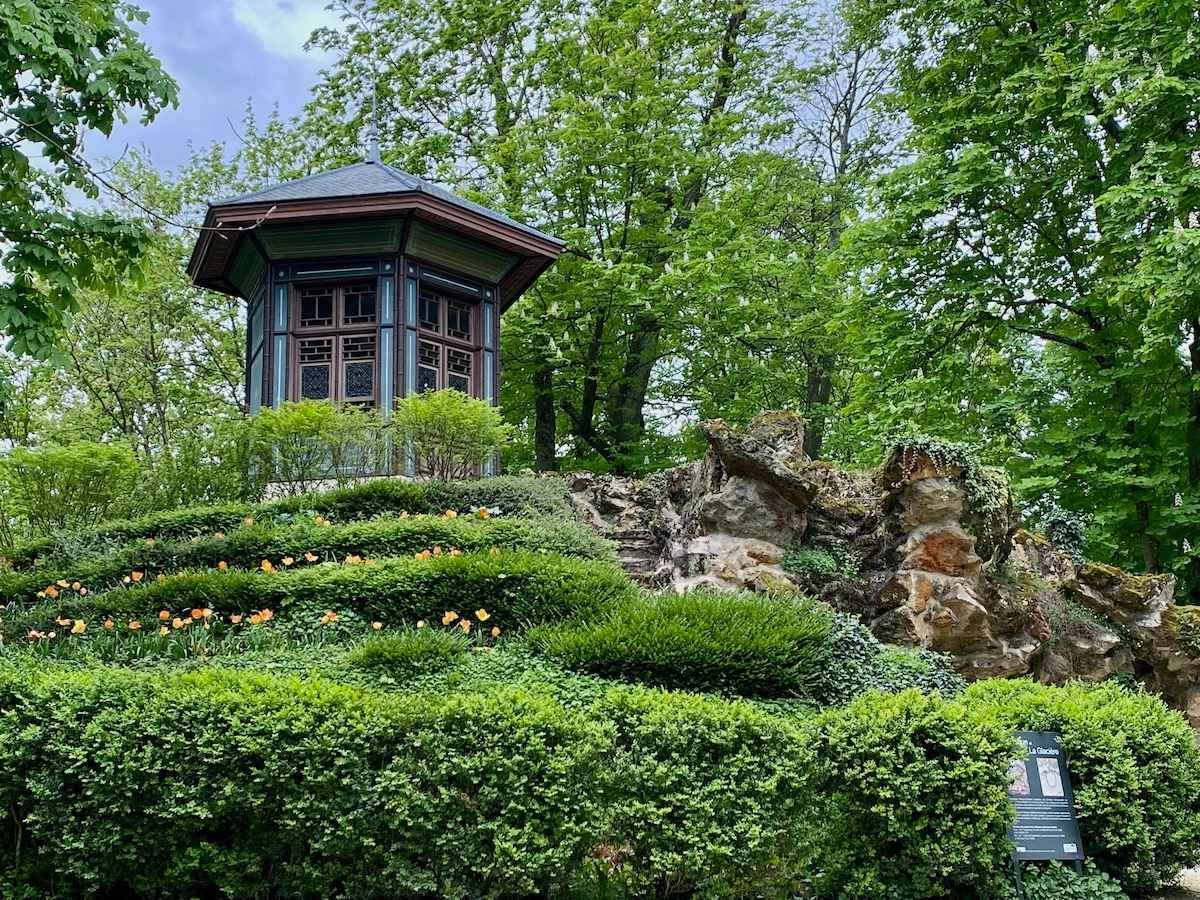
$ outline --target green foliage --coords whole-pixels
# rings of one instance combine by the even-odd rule
[[[297,496],[328,482],[344,485],[390,470],[388,463],[388,442],[384,424],[376,411],[324,401],[305,400],[297,403],[288,402],[275,409],[262,409],[248,424],[254,463],[285,496]]]
[[[798,546],[787,549],[782,564],[785,571],[820,582],[836,577],[844,579],[855,579],[858,575],[858,566],[849,554],[837,550],[820,547]]]
[[[369,640],[347,654],[347,664],[367,670],[376,675],[398,680],[412,678],[437,672],[451,666],[467,654],[470,644],[467,636],[455,631],[448,631],[425,627]]]
[[[1043,525],[1046,536],[1055,547],[1064,552],[1078,565],[1084,562],[1084,551],[1086,544],[1086,532],[1085,527],[1079,516],[1064,510],[1055,505],[1043,516]]]
[[[380,621],[389,625],[412,624],[419,619],[440,619],[445,611],[467,612],[485,608],[505,631],[574,616],[595,616],[610,605],[631,597],[636,590],[625,574],[612,563],[572,559],[529,552],[505,551],[497,553],[371,561],[355,565],[325,564],[273,572],[215,571],[169,575],[137,585],[81,597],[64,589],[61,596],[7,615],[0,625],[8,636],[24,636],[29,629],[53,630],[53,621],[59,614],[95,623],[105,616],[139,617],[148,622],[159,612],[209,607],[222,614],[242,614],[266,607],[285,615],[291,606],[307,615],[316,610],[350,611],[367,621]]]
[[[869,694],[846,707],[827,712],[813,725],[817,790],[824,804],[813,812],[823,824],[818,851],[822,869],[814,880],[818,895],[851,898],[915,898],[1004,895],[1007,885],[1005,870],[1010,848],[1006,830],[1013,814],[1007,795],[1006,769],[1017,748],[1009,729],[973,717],[961,703],[908,691],[897,695]]]
[[[410,555],[435,548],[468,552],[499,548],[608,560],[614,559],[612,544],[581,523],[519,518],[416,517],[378,519],[341,526],[322,526],[305,519],[294,525],[267,524],[236,528],[219,537],[212,534],[187,540],[138,540],[68,565],[43,565],[26,572],[0,573],[0,602],[30,599],[39,590],[61,579],[81,582],[93,592],[116,586],[135,569],[148,577],[190,569],[213,569],[221,562],[232,568],[257,569],[264,559],[282,568],[287,557],[304,566],[307,553],[322,561],[341,561],[351,555],[374,558]]]
[[[612,878],[634,896],[696,895],[713,897],[787,896],[812,860],[812,830],[821,824],[813,816],[808,772],[813,763],[811,743],[792,727],[741,704],[729,704],[685,695],[642,691],[617,690],[606,694],[592,713],[616,728],[613,764],[620,788],[611,810],[614,820],[604,856],[613,861]]]
[[[828,608],[816,602],[781,596],[696,592],[680,596],[664,595],[623,604],[597,619],[533,630],[527,639],[535,649],[567,667],[603,676],[674,688],[731,693],[754,697],[814,697],[830,658],[829,648],[830,620]]]
[[[7,524],[9,544],[19,528],[22,537],[45,534],[60,529],[89,527],[100,521],[115,507],[126,502],[138,476],[138,461],[128,448],[113,444],[76,443],[64,446],[47,446],[36,449],[17,447],[0,459],[0,516]]]
[[[581,863],[603,826],[608,786],[604,772],[612,741],[604,730],[544,699],[517,692],[477,695],[384,697],[336,685],[239,674],[146,677],[110,672],[36,672],[4,665],[0,670],[0,745],[0,797],[9,813],[0,825],[6,883],[63,896],[83,896],[124,884],[141,894],[254,896],[262,892],[295,897],[430,895],[442,896],[541,895],[554,892]]]
[[[107,213],[70,211],[66,192],[77,188],[93,198],[99,192],[86,165],[75,154],[86,132],[111,133],[114,123],[136,108],[148,122],[162,109],[177,102],[177,87],[139,39],[131,23],[141,14],[120,0],[9,0],[0,16],[0,137],[0,246],[4,247],[0,260],[0,332],[9,336],[15,353],[47,356],[65,320],[76,307],[76,292],[82,287],[110,286],[132,275],[149,239],[142,227]]]
[[[1059,689],[1018,681],[989,680],[972,685],[963,697],[976,714],[1007,729],[1059,731],[1068,759],[1083,842],[1088,857],[1132,894],[1155,890],[1172,880],[1181,868],[1195,866],[1200,859],[1200,757],[1190,728],[1178,713],[1167,708],[1158,698],[1113,684],[1087,685],[1078,683]]]
[[[511,430],[502,420],[498,409],[485,400],[475,399],[457,390],[448,389],[409,395],[397,401],[394,415],[395,429],[399,440],[403,440],[407,449],[412,455],[418,473],[443,482],[468,478],[504,446]]]
[[[337,523],[402,514],[436,514],[451,510],[473,514],[483,507],[501,516],[533,512],[565,519],[571,515],[571,505],[563,483],[557,479],[494,477],[471,481],[446,483],[428,482],[415,483],[397,479],[381,479],[316,494],[307,494],[262,504],[225,503],[213,506],[175,509],[127,520],[108,521],[93,529],[59,534],[8,549],[5,555],[16,568],[27,568],[39,559],[63,568],[77,564],[79,551],[97,545],[109,545],[149,539],[164,541],[211,536],[214,532],[228,532],[253,521],[287,524],[320,515]]]
[[[1127,900],[1127,895],[1116,880],[1099,870],[1090,859],[1084,862],[1084,874],[1080,875],[1062,863],[1053,861],[1044,866],[1026,864],[1023,869],[1023,886],[1025,900]]]

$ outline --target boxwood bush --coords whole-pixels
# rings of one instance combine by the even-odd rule
[[[1109,683],[1095,685],[1073,684],[1057,689],[1024,681],[989,680],[972,685],[963,697],[976,714],[1008,730],[1061,731],[1063,748],[1067,754],[1084,849],[1088,856],[1133,894],[1157,890],[1174,878],[1180,869],[1200,864],[1200,757],[1192,732],[1180,714],[1167,708],[1158,697]]]
[[[261,897],[529,896],[555,893],[588,856],[603,828],[610,784],[603,772],[613,744],[607,731],[545,699],[517,692],[472,695],[385,697],[342,686],[232,673],[153,677],[108,671],[33,673],[0,666],[0,800],[6,813],[0,820],[0,881],[31,896],[202,896]]]
[[[248,516],[257,521],[286,522],[317,513],[338,524],[400,513],[423,514],[471,510],[481,507],[498,508],[503,515],[534,514],[564,518],[571,516],[572,506],[563,481],[552,478],[494,477],[470,481],[442,483],[413,482],[396,479],[381,479],[359,485],[254,505],[237,503],[179,509],[146,515],[135,519],[109,521],[90,529],[60,533],[6,550],[3,555],[16,570],[30,567],[41,557],[58,563],[74,564],[80,546],[123,544],[137,539],[174,540],[209,535],[218,531],[229,531],[242,525]]]
[[[3,619],[4,632],[11,636],[24,635],[29,628],[45,629],[58,615],[92,622],[103,616],[152,618],[160,610],[176,611],[207,607],[225,615],[267,608],[285,615],[290,606],[353,612],[362,618],[392,625],[439,617],[449,609],[463,614],[483,607],[504,630],[561,620],[573,615],[597,615],[610,605],[634,597],[637,589],[616,564],[519,551],[425,558],[400,558],[355,565],[325,564],[273,572],[215,571],[176,574],[84,597],[65,591],[58,599],[16,609]]]
[[[1013,814],[1007,795],[1007,768],[1018,747],[1010,729],[972,714],[963,703],[911,690],[895,695],[874,692],[817,717],[810,727],[816,755],[814,774],[821,823],[818,852],[821,868],[814,879],[817,896],[847,898],[1004,897],[1007,893],[1008,825]]]
[[[258,568],[264,558],[277,565],[287,556],[302,561],[307,552],[326,560],[341,560],[350,554],[371,557],[398,557],[437,547],[474,551],[493,547],[537,551],[596,559],[615,559],[611,543],[580,522],[530,518],[479,519],[420,516],[407,518],[384,518],[338,526],[319,526],[307,520],[294,525],[257,525],[233,529],[219,537],[209,535],[188,540],[135,541],[88,560],[61,569],[43,566],[24,572],[0,573],[0,603],[33,598],[39,590],[61,579],[80,582],[94,591],[121,584],[122,578],[137,569],[148,575],[217,566],[221,561],[234,568]]]
[[[823,604],[786,595],[766,595],[696,592],[680,596],[666,595],[639,599],[616,606],[600,619],[535,629],[528,636],[529,644],[539,652],[569,668],[604,676],[673,688],[733,693],[753,697],[814,697],[829,661],[830,609]]]

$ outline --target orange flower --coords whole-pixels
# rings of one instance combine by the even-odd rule
[[[383,623],[378,621],[371,622],[372,629],[378,631],[383,628]]]
[[[243,614],[231,614],[230,617],[230,622],[233,624],[239,624],[243,618]]]
[[[72,590],[79,592],[82,587],[81,582],[76,581],[71,584]]]
[[[304,555],[305,560],[310,563],[316,562],[318,558],[317,555],[311,552],[306,552]]]
[[[159,628],[159,634],[163,636],[167,635],[169,633],[169,629],[164,625]]]
[[[275,567],[273,565],[269,560],[263,559],[260,564],[260,569],[265,573],[271,573],[275,571]]]
[[[490,632],[493,638],[497,638],[501,635],[501,630],[499,626],[493,626]]]
[[[172,621],[172,627],[177,630],[182,629],[188,623],[183,619],[179,617],[175,617]]]
[[[457,548],[452,548],[449,552],[449,556],[453,557],[462,556],[462,551]]]
[[[88,588],[82,586],[79,591],[80,596],[83,597],[87,596],[89,592]]]
[[[426,620],[418,620],[415,626],[419,629],[426,627]]]
[[[262,609],[259,613],[262,620],[267,622],[273,618],[273,611],[269,609]]]
[[[326,611],[319,620],[321,625],[326,625],[338,621],[339,617],[338,614],[332,611]]]
[[[144,576],[144,572],[138,570],[130,572],[130,576],[133,582],[136,583],[140,582]]]
[[[192,608],[190,611],[190,618],[197,620],[203,617],[203,610],[200,608]]]
[[[43,632],[36,630],[30,630],[27,636],[29,640],[33,641],[41,639],[47,636]]]
[[[110,619],[106,619],[103,623],[103,629],[111,631],[115,626],[114,621]]]
[[[442,614],[442,625],[448,625],[456,619],[458,618],[458,613],[447,610],[446,612]]]
[[[455,519],[458,515],[457,511],[451,509],[447,509],[443,514],[445,518],[450,519]]]
[[[429,559],[432,554],[430,550],[425,550],[414,554],[414,558],[418,560],[424,560]]]
[[[136,631],[141,630],[142,626],[141,622],[138,620],[130,620],[127,626],[129,630]]]
[[[204,619],[208,619],[212,617],[214,613],[214,610],[210,608],[205,608],[200,611]]]
[[[170,613],[164,609],[159,612],[158,617],[160,621],[168,621],[171,617]]]
[[[472,624],[469,619],[461,619],[459,622],[459,626],[464,633],[469,632]]]
[[[439,546],[433,548],[433,556],[442,556],[442,548]]]
[[[258,613],[252,613],[249,618],[250,624],[255,625],[259,625],[262,621],[262,616]]]
[[[481,622],[487,621],[490,617],[490,614],[484,609],[478,609],[475,613],[476,618]]]
[[[81,620],[76,620],[71,630],[71,634],[81,634],[85,632],[87,627],[85,622]]]
[[[49,585],[45,590],[45,595],[52,599],[56,599],[59,595],[59,590],[53,585]]]
[[[285,556],[282,560],[283,566],[291,566],[295,561],[293,557],[289,556]]]
[[[364,561],[361,556],[357,554],[348,554],[345,558],[345,565],[356,565],[360,564]]]
[[[68,626],[72,624],[72,619],[60,616],[55,620],[57,625],[64,626]]]
[[[486,507],[480,507],[477,512],[478,517],[482,519],[490,518],[490,510]]]
[[[220,560],[217,565],[218,570],[223,571],[228,570],[228,565],[226,561]]]

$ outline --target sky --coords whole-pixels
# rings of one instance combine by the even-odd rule
[[[150,14],[149,22],[136,26],[144,41],[180,86],[179,108],[162,112],[151,125],[143,127],[134,115],[129,122],[115,126],[112,136],[90,135],[85,146],[86,156],[94,162],[119,156],[126,146],[146,149],[158,168],[175,168],[187,160],[189,142],[199,148],[216,140],[236,143],[236,137],[228,122],[239,123],[248,100],[252,101],[261,121],[276,104],[285,118],[299,112],[323,64],[330,61],[315,51],[305,52],[302,46],[315,26],[337,23],[337,15],[324,9],[328,0],[136,0],[136,4]]]

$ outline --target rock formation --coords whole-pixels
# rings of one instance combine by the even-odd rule
[[[567,478],[579,514],[619,543],[623,565],[645,583],[686,591],[697,587],[806,592],[859,617],[883,641],[951,653],[960,672],[969,678],[1029,675],[1054,684],[1071,679],[1136,678],[1180,708],[1200,726],[1200,659],[1181,636],[1171,576],[1134,576],[1108,566],[1076,562],[1041,537],[1022,530],[1006,482],[951,446],[928,442],[898,445],[878,474],[849,473],[804,456],[804,421],[793,413],[765,413],[740,432],[717,419],[701,426],[711,448],[703,460],[639,481],[579,472]]]

